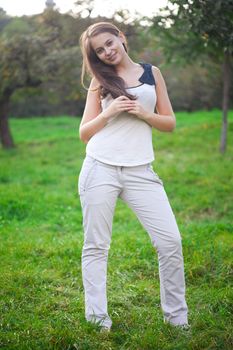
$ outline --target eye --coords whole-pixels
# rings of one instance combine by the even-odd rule
[[[112,45],[112,41],[108,41],[107,44],[107,46],[111,46]]]
[[[102,47],[100,50],[99,48],[96,52],[97,54],[101,54],[103,51]]]

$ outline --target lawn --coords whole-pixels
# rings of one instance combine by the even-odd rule
[[[189,321],[193,329],[186,333],[164,324],[160,305],[157,255],[151,244],[149,237],[131,210],[121,200],[117,202],[113,226],[113,234],[108,265],[108,309],[113,322],[112,332],[108,335],[99,333],[97,326],[86,323],[84,316],[84,296],[81,275],[81,255],[83,239],[81,206],[77,190],[78,177],[85,154],[85,145],[79,139],[78,133],[80,118],[63,116],[26,119],[9,119],[17,148],[6,151],[0,148],[0,248],[1,252],[0,307],[0,349],[63,350],[119,350],[187,350],[233,349],[232,309],[233,299],[232,285],[233,211],[233,110],[229,116],[228,143],[227,152],[223,156],[218,152],[221,126],[221,110],[176,113],[177,127],[173,133],[162,133],[153,129],[153,141],[156,159],[152,165],[162,179],[182,235],[186,282],[186,298],[189,309]]]

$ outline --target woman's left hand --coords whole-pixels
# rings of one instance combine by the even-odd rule
[[[130,107],[127,111],[128,113],[136,115],[137,117],[143,120],[146,120],[147,116],[147,113],[138,101],[134,100],[132,101],[131,102],[132,107]]]

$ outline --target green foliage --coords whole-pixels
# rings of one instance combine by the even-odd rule
[[[159,33],[164,42],[164,52],[168,60],[175,60],[189,63],[201,55],[205,55],[217,62],[222,62],[223,58],[224,52],[229,52],[232,57],[233,51],[233,1],[218,0],[213,2],[212,0],[171,0],[168,5],[164,8],[161,15],[152,19],[152,31]]]
[[[25,34],[29,34],[33,32],[33,25],[32,21],[26,21],[25,18],[21,18],[15,17],[17,18],[12,18],[10,22],[4,27],[4,31],[2,32],[2,36],[10,38],[11,37],[14,35]]]
[[[80,71],[76,64],[77,60],[80,60],[80,51],[78,47],[78,40],[74,38],[75,25],[72,30],[66,25],[68,21],[72,23],[72,17],[68,18],[53,10],[49,10],[33,18],[14,19],[6,26],[0,37],[0,48],[1,52],[0,63],[0,100],[6,96],[10,96],[20,88],[36,87],[42,84],[47,84],[56,85],[61,88],[69,82],[73,92],[76,85],[77,87],[78,75]],[[72,93],[68,92],[67,98]]]
[[[188,20],[189,25],[187,29],[191,31],[195,34],[201,37],[204,47],[211,47],[214,53],[214,49],[218,51],[227,51],[233,54],[233,2],[232,0],[228,1],[220,0],[215,1],[207,0],[194,0],[190,1],[180,0],[172,0],[171,3],[179,5],[178,13],[178,17]]]
[[[85,154],[85,145],[77,138],[80,119],[66,117],[11,120],[11,125],[18,147],[8,151],[0,150],[1,169],[0,174],[0,247],[1,259],[0,300],[0,346],[4,349],[33,350],[95,349],[162,350],[228,350],[232,349],[232,236],[233,232],[232,217],[232,164],[233,144],[229,143],[229,152],[223,156],[218,153],[218,137],[221,120],[219,109],[208,112],[177,113],[177,129],[172,133],[163,133],[153,130],[153,140],[156,158],[153,166],[162,179],[181,232],[185,266],[187,300],[192,331],[185,333],[163,323],[159,294],[159,281],[157,257],[147,234],[133,213],[122,201],[118,201],[114,217],[112,242],[109,254],[108,275],[108,290],[109,312],[113,320],[112,334],[106,335],[100,334],[97,326],[86,323],[84,316],[84,298],[81,271],[81,253],[83,241],[82,214],[77,189],[78,176]],[[233,110],[229,114],[229,140],[233,132]]]
[[[7,24],[11,22],[11,18],[7,15],[3,8],[0,7],[0,36],[1,34],[1,33],[6,26]]]
[[[76,17],[66,14],[60,14],[57,10],[47,9],[41,14],[29,17],[25,16],[21,18],[13,18],[5,26],[0,35],[0,49],[1,53],[0,60],[0,101],[8,99],[20,89],[20,93],[15,98],[14,102],[18,101],[18,96],[23,96],[27,98],[28,88],[35,88],[38,93],[43,90],[43,99],[38,101],[40,105],[45,105],[44,109],[35,105],[34,110],[39,109],[39,113],[44,114],[43,111],[49,105],[57,105],[59,110],[63,107],[69,111],[69,103],[71,106],[72,114],[81,113],[86,92],[81,85],[80,79],[81,73],[81,63],[82,59],[79,44],[79,38],[82,32],[87,26],[96,21],[106,20],[106,18],[99,17],[95,19]],[[126,24],[122,22],[121,27],[128,37],[130,42],[139,45],[136,26]],[[1,13],[0,18],[5,19],[5,14]],[[27,104],[21,97],[21,99],[25,107]],[[21,109],[18,104],[16,109]],[[61,101],[62,106],[58,105]]]
[[[193,109],[219,107],[222,93],[219,87],[223,80],[219,73],[221,68],[218,61],[219,68],[216,74],[212,69],[216,55],[222,55],[221,49],[213,48],[214,54],[211,58],[206,59],[203,49],[203,40],[192,31],[188,19],[180,16],[170,29],[165,24],[167,19],[158,16],[150,21],[155,24],[151,26],[142,26],[143,18],[132,21],[128,11],[118,11],[110,18],[99,17],[95,18],[88,17],[84,18],[82,10],[89,11],[93,9],[93,1],[86,2],[79,0],[76,15],[62,14],[58,11],[49,9],[38,15],[18,18],[8,17],[3,10],[0,14],[0,97],[6,93],[11,94],[11,100],[9,114],[16,116],[48,115],[62,113],[77,115],[82,113],[86,96],[86,92],[80,82],[82,58],[78,43],[80,35],[91,23],[104,20],[111,21],[117,25],[126,34],[129,44],[129,54],[135,62],[143,61],[150,62],[161,69],[165,76],[171,98],[175,109]],[[182,63],[183,72],[176,66],[179,59]],[[198,67],[205,64],[205,71]],[[167,68],[170,59],[170,68]],[[32,88],[35,92],[33,97]],[[145,23],[148,19],[144,18]]]

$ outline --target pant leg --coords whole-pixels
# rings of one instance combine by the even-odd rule
[[[107,294],[106,290],[107,278],[107,268],[108,252],[110,247],[112,230],[112,224],[115,206],[120,189],[119,185],[115,179],[115,172],[114,167],[108,167],[89,157],[84,163],[79,178],[79,191],[83,217],[84,241],[82,253],[82,274],[85,297],[85,316],[87,320],[95,323],[99,323],[104,326],[111,327],[112,323],[111,319],[108,314],[107,305]]]
[[[183,257],[182,251],[181,236],[172,210],[164,188],[162,180],[158,176],[153,170],[152,166],[149,164],[144,166],[140,166],[136,168],[125,168],[122,174],[122,178],[124,181],[124,189],[119,197],[134,211],[142,225],[148,233],[151,239],[153,245],[156,249],[158,254],[160,284],[160,293],[161,305],[165,320],[177,325],[187,323],[187,306],[185,298],[185,283]]]

